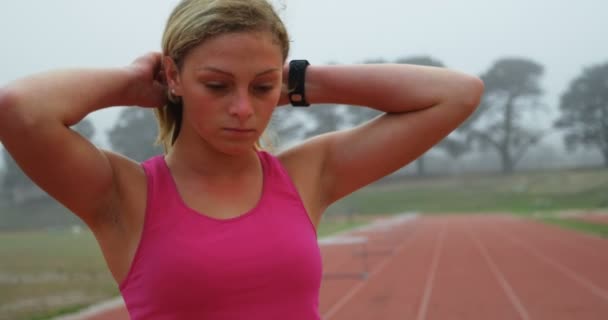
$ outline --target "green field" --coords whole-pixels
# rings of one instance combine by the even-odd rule
[[[66,311],[117,295],[118,291],[104,262],[96,242],[91,233],[85,231],[77,234],[67,231],[39,231],[37,232],[11,233],[0,233],[0,256],[2,260],[0,264],[0,319],[41,319],[53,315],[58,311]]]
[[[352,211],[364,214],[409,212],[436,213],[479,213],[506,212],[526,215],[539,212],[553,212],[574,209],[608,208],[608,169],[597,170],[555,171],[513,174],[508,176],[496,175],[473,175],[450,177],[437,177],[421,178],[407,177],[395,182],[373,185],[354,193],[331,207],[329,213],[334,214]]]
[[[542,221],[560,226],[565,228],[572,229],[596,235],[602,237],[608,238],[608,224],[604,224],[594,223],[583,221],[571,218],[563,218],[549,217],[547,218],[541,218],[541,222]]]
[[[427,214],[508,212],[532,217],[540,214],[543,221],[602,235],[608,235],[608,227],[572,220],[558,219],[554,213],[566,210],[574,211],[608,207],[608,170],[580,170],[560,172],[540,172],[507,176],[493,175],[476,175],[452,177],[406,178],[388,183],[375,184],[351,195],[330,208],[318,231],[320,237],[361,225],[378,214],[413,212]],[[116,296],[118,292],[93,236],[85,230],[76,234],[66,229],[15,233],[0,233],[0,320],[47,319],[55,315],[72,311],[94,302]],[[351,219],[344,213],[357,213]]]

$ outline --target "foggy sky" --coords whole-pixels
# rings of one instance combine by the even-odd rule
[[[330,62],[355,63],[372,58],[384,58],[388,60],[426,53],[443,62],[447,67],[478,75],[488,69],[500,57],[528,57],[544,65],[545,69],[542,85],[546,92],[543,102],[555,109],[558,102],[558,95],[566,89],[569,82],[587,66],[608,61],[608,45],[606,39],[608,5],[602,0],[583,0],[572,2],[549,0],[465,0],[453,1],[425,0],[419,1],[385,0],[366,1],[350,0],[276,0],[281,15],[285,20],[293,42],[291,58],[306,58],[317,64]],[[0,86],[25,75],[50,69],[70,67],[115,67],[127,64],[139,55],[149,51],[159,50],[162,31],[168,14],[177,1],[143,0],[115,0],[93,1],[71,0],[5,0],[0,3],[0,38],[2,42],[0,53]],[[94,113],[90,118],[97,127],[96,142],[105,145],[104,132],[111,127],[119,108],[113,108]],[[548,127],[557,114],[553,108],[544,119]]]

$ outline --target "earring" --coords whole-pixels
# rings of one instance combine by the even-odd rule
[[[167,97],[169,101],[175,104],[181,103],[180,102],[180,97],[176,95],[175,91],[174,89],[170,89],[167,93]]]

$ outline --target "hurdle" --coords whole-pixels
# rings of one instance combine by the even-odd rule
[[[363,255],[367,257],[377,255],[381,256],[386,255],[393,255],[397,246],[403,239],[402,234],[397,234],[395,230],[397,226],[408,222],[418,217],[418,213],[407,212],[399,214],[387,219],[379,219],[368,225],[360,227],[352,231],[352,233],[367,232],[374,232],[378,237],[373,240],[374,247],[384,247],[384,249],[377,249],[371,250],[368,248],[364,251],[354,252],[355,255]]]
[[[418,217],[418,213],[403,213],[387,219],[380,219],[368,225],[353,229],[346,233],[317,241],[320,245],[328,246],[349,245],[357,244],[359,248],[352,251],[352,255],[356,257],[360,257],[361,268],[361,272],[332,272],[323,274],[323,279],[358,279],[365,280],[369,276],[370,264],[369,260],[371,256],[389,256],[394,254],[396,246],[402,239],[395,234],[395,226],[406,223]],[[366,236],[357,233],[372,232],[380,236],[380,239],[371,239],[374,245],[381,245],[389,248],[384,249],[378,249],[370,250],[370,238]]]
[[[361,236],[348,236],[339,236],[322,239],[318,241],[319,245],[329,246],[348,245],[359,245],[361,248],[361,252],[367,253],[368,238]],[[367,254],[361,254],[361,272],[341,272],[323,273],[323,279],[351,279],[353,278],[362,280],[367,279],[369,272],[369,263]]]

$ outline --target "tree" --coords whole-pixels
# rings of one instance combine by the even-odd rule
[[[443,150],[451,157],[455,159],[459,158],[470,150],[469,144],[467,143],[466,138],[457,138],[450,135],[437,144],[437,147]]]
[[[109,139],[113,150],[137,161],[142,161],[159,154],[163,152],[162,148],[154,143],[158,132],[158,128],[153,114],[150,109],[140,108],[125,108],[120,114],[117,121],[109,133]]]
[[[340,110],[343,110],[343,106],[339,106],[330,104],[317,104],[311,109],[309,113],[315,121],[315,126],[306,131],[305,137],[308,138],[321,134],[342,129],[348,126],[344,116],[340,114]]]
[[[315,136],[324,133],[341,129],[348,125],[342,111],[344,106],[339,106],[328,104],[316,104],[308,108],[303,108],[281,107],[274,112],[270,127],[271,134],[277,136],[280,147]]]
[[[544,133],[540,130],[524,125],[523,119],[526,114],[538,110],[541,105],[539,99],[542,94],[539,81],[543,73],[543,67],[539,64],[526,58],[504,58],[499,60],[481,77],[485,84],[485,92],[480,105],[475,113],[463,126],[468,132],[468,138],[470,142],[475,143],[483,150],[488,149],[493,149],[499,154],[503,173],[512,173],[516,164],[523,156],[529,147],[539,142]]]
[[[307,130],[306,123],[311,121],[310,116],[306,114],[306,110],[297,108],[293,108],[290,106],[286,106],[275,109],[267,131],[270,135],[272,137],[273,145],[278,145],[280,149],[303,139]]]
[[[86,118],[77,123],[74,127],[73,125],[72,129],[77,132],[86,139],[90,141],[91,141],[94,136],[96,132],[94,127],[91,121]]]
[[[565,131],[564,142],[568,151],[574,151],[578,147],[599,149],[603,156],[604,160],[604,166],[608,168],[608,63],[605,63],[592,66],[584,69],[581,75],[574,79],[571,83],[567,91],[561,96],[560,107],[561,115],[554,124],[554,127],[561,129]]]

